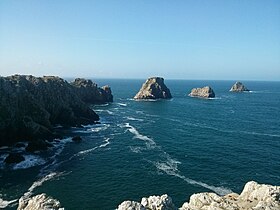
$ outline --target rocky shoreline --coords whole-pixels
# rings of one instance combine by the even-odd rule
[[[141,199],[141,202],[133,201],[124,201],[118,206],[117,210],[280,210],[280,186],[275,186],[264,184],[259,184],[253,181],[249,181],[245,186],[240,195],[236,193],[231,193],[224,196],[220,196],[214,193],[209,193],[209,192],[194,194],[190,197],[189,201],[184,203],[180,208],[176,207],[173,202],[171,197],[166,194],[159,196],[155,196],[145,197]],[[19,202],[18,210],[47,210],[51,209],[56,210],[63,210],[62,204],[57,200],[50,197],[43,193],[27,199],[21,198]]]

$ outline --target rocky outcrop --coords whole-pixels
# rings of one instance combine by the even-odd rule
[[[207,98],[215,98],[215,94],[213,89],[211,87],[207,86],[206,86],[202,88],[194,88],[192,89],[190,94],[188,95],[192,97]]]
[[[19,141],[36,141],[39,139],[51,139],[59,137],[53,131],[53,126],[59,124],[63,126],[80,126],[83,124],[92,124],[99,120],[99,117],[86,103],[98,103],[106,101],[110,99],[111,89],[107,87],[99,89],[95,84],[88,80],[79,79],[70,84],[66,81],[58,77],[51,76],[37,77],[26,75],[16,75],[7,77],[0,77],[0,145],[11,145]],[[90,99],[89,96],[94,96],[97,93],[98,97]],[[85,88],[81,85],[85,83],[78,81],[86,81]],[[100,94],[103,97],[99,98]]]
[[[148,79],[147,79],[145,83],[142,86],[139,92],[135,95],[134,99],[168,99],[172,98],[172,96],[169,89],[168,89],[164,83],[164,79],[160,77],[153,77]]]
[[[232,193],[224,196],[220,196],[214,193],[202,193],[194,194],[190,197],[190,201],[183,204],[183,205],[179,210],[280,210],[280,186],[276,186],[261,184],[251,181],[246,184],[241,194]],[[177,209],[172,202],[171,198],[167,195],[161,196],[151,196],[148,198],[143,198],[140,203],[133,201],[126,201],[119,205],[118,210],[129,210],[127,209],[136,210],[177,210]]]
[[[101,88],[97,86],[97,84],[92,82],[91,80],[81,79],[83,78],[78,78],[76,79],[70,83],[75,89],[76,94],[85,102],[91,104],[103,103],[108,102],[113,102],[113,96],[111,90],[112,89],[108,86],[101,87]]]
[[[247,89],[241,82],[237,82],[231,87],[230,91],[233,92],[240,92],[249,91],[249,89]]]
[[[119,205],[117,210],[160,210],[171,210],[176,209],[172,201],[171,197],[169,197],[169,196],[165,194],[161,196],[151,196],[147,198],[142,198],[141,203],[140,203],[133,201],[125,201]]]
[[[17,153],[12,153],[10,154],[5,158],[4,162],[9,164],[14,163],[18,163],[24,161],[25,159],[21,154]]]
[[[64,210],[64,208],[62,208],[60,202],[57,200],[50,197],[43,193],[30,198],[23,198],[23,197],[19,199],[19,205],[17,209],[18,210]]]

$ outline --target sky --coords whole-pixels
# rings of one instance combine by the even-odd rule
[[[5,76],[13,74],[31,74],[36,76],[53,75],[64,77],[111,78],[146,78],[152,76],[161,76],[167,79],[236,80],[273,80],[280,81],[280,0],[274,0],[111,0],[0,0],[0,75]]]

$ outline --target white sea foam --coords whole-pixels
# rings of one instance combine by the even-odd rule
[[[100,145],[99,148],[105,147],[110,144],[110,140],[109,142],[110,138],[106,138],[104,141],[105,143]]]
[[[26,159],[25,160],[13,166],[13,168],[14,170],[30,168],[31,167],[42,165],[46,163],[46,160],[37,155],[24,155],[22,156]]]
[[[138,121],[143,122],[145,120],[141,119],[132,117],[124,117],[125,119],[133,121]]]
[[[135,135],[134,136],[133,138],[134,138],[142,140],[146,142],[146,145],[148,149],[152,149],[156,147],[156,144],[152,138],[150,138],[147,136],[140,134],[136,128],[132,126],[128,123],[125,123],[124,127],[128,129],[127,130],[131,133]]]
[[[218,187],[210,185],[209,185],[205,183],[188,178],[182,175],[180,175],[180,171],[178,169],[178,164],[182,163],[174,159],[170,158],[168,154],[167,154],[168,156],[165,158],[167,158],[165,162],[155,162],[154,164],[157,168],[158,169],[164,172],[169,175],[177,177],[185,181],[190,184],[194,185],[198,185],[210,190],[211,190],[220,195],[223,195],[228,194],[233,192],[231,190],[224,187]]]
[[[4,199],[0,198],[0,208],[4,209],[5,208],[11,204],[15,203],[18,199],[8,201],[6,200],[2,200]]]
[[[24,193],[23,197],[26,198],[30,197],[33,193],[34,189],[40,186],[45,182],[59,176],[63,174],[64,173],[57,173],[53,172],[49,174],[34,182],[31,186],[26,193]]]
[[[88,129],[88,131],[97,132],[99,132],[107,129],[111,126],[108,124],[104,124],[100,126],[101,125],[99,125],[95,127],[91,127],[93,128]]]
[[[100,104],[94,106],[96,107],[101,107],[108,106],[110,104],[108,103],[104,103],[106,104]]]
[[[126,107],[128,105],[125,103],[117,103],[118,105]]]

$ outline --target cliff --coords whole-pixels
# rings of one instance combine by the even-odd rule
[[[135,96],[134,99],[138,99],[136,100],[143,99],[168,99],[172,98],[172,96],[169,89],[168,89],[164,83],[164,79],[160,77],[154,77],[147,79],[145,83],[144,83],[139,91]]]
[[[93,100],[88,101],[82,96],[84,91],[86,96],[95,94],[95,92],[91,94],[91,88],[82,88],[78,86],[69,84],[69,83],[61,78],[52,76],[36,77],[28,75],[15,75],[7,77],[0,77],[0,145],[11,145],[18,141],[32,141],[40,139],[50,139],[56,137],[56,135],[53,131],[53,126],[58,124],[64,126],[79,126],[83,124],[89,124],[94,123],[99,120],[99,116],[94,111],[88,107],[87,102],[95,103],[96,100]],[[104,90],[103,98],[97,101],[96,103],[104,102],[108,101],[106,97],[106,91]],[[107,92],[111,94],[110,90]]]

